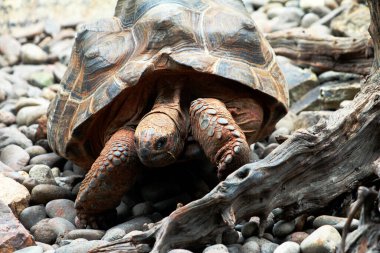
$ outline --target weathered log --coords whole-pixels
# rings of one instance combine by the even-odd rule
[[[265,219],[271,210],[278,207],[283,208],[288,217],[296,216],[302,213],[310,213],[324,207],[337,197],[346,192],[354,190],[364,181],[374,176],[379,169],[380,149],[380,57],[379,53],[380,45],[379,34],[380,24],[380,2],[373,0],[368,0],[371,10],[372,24],[369,30],[375,42],[374,51],[375,59],[372,72],[363,84],[362,89],[351,105],[336,112],[326,121],[320,122],[315,126],[308,129],[295,132],[292,136],[268,156],[261,161],[243,166],[214,188],[209,194],[178,209],[141,235],[135,236],[130,239],[123,239],[93,250],[92,252],[105,252],[114,251],[141,252],[133,245],[150,242],[155,238],[155,243],[151,252],[166,252],[173,248],[204,244],[220,240],[222,233],[234,226],[234,222],[253,216],[259,216]]]
[[[380,213],[378,208],[379,200],[379,193],[373,189],[369,189],[365,187],[359,187],[358,194],[358,198],[348,217],[348,219],[344,227],[342,237],[342,241],[338,253],[352,253],[378,252],[378,248],[380,232]],[[347,236],[349,229],[350,224],[352,221],[354,216],[361,208],[360,224],[358,228]]]
[[[276,54],[290,58],[295,64],[303,66],[313,67],[322,72],[330,70],[354,73],[366,75],[370,72],[373,60],[373,49],[372,40],[368,37],[355,38],[347,37],[338,37],[326,35],[321,35],[314,33],[308,29],[295,28],[287,31],[280,31],[266,34],[266,37],[273,48]]]

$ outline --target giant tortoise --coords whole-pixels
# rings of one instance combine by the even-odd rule
[[[51,104],[48,119],[48,140],[54,151],[89,171],[81,185],[75,205],[80,223],[95,226],[97,216],[117,206],[125,192],[132,186],[138,172],[143,168],[163,167],[176,162],[186,152],[189,142],[195,140],[206,156],[217,169],[217,175],[221,180],[251,159],[249,145],[269,134],[278,120],[287,113],[288,101],[287,85],[277,63],[272,49],[256,26],[240,0],[119,0],[116,7],[115,16],[86,25],[78,32],[68,69],[62,81],[63,88]]]

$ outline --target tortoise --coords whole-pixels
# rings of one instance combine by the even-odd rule
[[[73,48],[68,68],[61,82],[63,88],[51,103],[48,118],[48,141],[55,152],[88,170],[75,202],[79,224],[96,226],[96,218],[119,204],[122,197],[132,186],[138,172],[143,168],[165,167],[182,159],[192,159],[191,143],[199,146],[211,163],[217,167],[217,174],[220,180],[244,164],[250,162],[250,144],[267,136],[274,128],[276,122],[287,112],[288,106],[287,84],[279,68],[273,51],[249,15],[241,1],[227,0],[119,0],[113,18],[99,20],[85,25],[79,30]]]

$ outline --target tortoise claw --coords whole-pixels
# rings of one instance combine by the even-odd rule
[[[99,214],[92,214],[94,215],[83,213],[85,212],[81,212],[81,210],[77,210],[77,215],[75,219],[75,225],[77,228],[98,229],[106,229],[111,227],[114,225],[116,218],[116,210],[112,210]]]

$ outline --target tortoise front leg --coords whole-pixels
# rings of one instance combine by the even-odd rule
[[[138,170],[141,166],[139,159],[136,152],[134,141],[134,130],[130,128],[123,128],[114,133],[110,139],[106,143],[99,156],[93,164],[82,183],[77,197],[75,203],[75,207],[77,211],[77,217],[79,220],[75,221],[80,228],[88,225],[94,228],[98,228],[99,219],[102,215],[118,206],[123,195],[134,183]]]
[[[236,123],[224,104],[217,99],[209,98],[200,98],[192,101],[190,108],[190,118],[193,137],[197,140],[207,156],[213,164],[217,166],[218,170],[218,178],[222,180],[235,170],[249,162],[250,152],[249,146],[246,140],[244,133]]]

